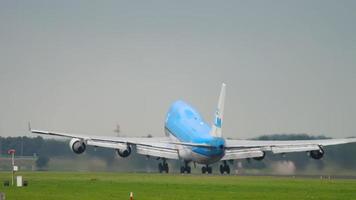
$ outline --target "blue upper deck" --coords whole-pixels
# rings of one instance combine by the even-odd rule
[[[180,140],[186,142],[204,143],[208,142],[213,138],[210,134],[211,127],[205,122],[197,111],[185,102],[179,100],[173,103],[168,112],[166,118],[165,127],[176,137]]]
[[[186,103],[182,101],[177,101],[172,104],[166,117],[165,127],[170,133],[183,142],[196,143],[207,144],[216,147],[212,149],[197,147],[192,148],[193,152],[206,156],[216,156],[221,157],[224,153],[225,139],[221,138],[214,137],[210,134],[211,128],[202,118],[196,110]]]

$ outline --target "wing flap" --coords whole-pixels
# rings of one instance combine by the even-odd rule
[[[166,149],[154,147],[145,146],[141,145],[136,145],[136,150],[138,154],[149,156],[165,158],[170,159],[179,159],[178,152],[177,150]]]
[[[108,142],[104,142],[92,140],[88,140],[87,139],[86,144],[92,146],[108,148],[117,149],[123,149],[127,147],[128,146],[122,143]]]
[[[271,151],[275,154],[283,153],[298,152],[304,152],[316,150],[320,150],[320,146],[318,145],[302,145],[304,146],[298,145],[300,146],[277,146],[271,147]]]
[[[226,149],[245,148],[263,147],[267,148],[281,146],[279,147],[298,146],[307,146],[311,145],[311,146],[315,145],[320,146],[326,146],[351,143],[356,143],[356,138],[344,138],[342,139],[330,139],[308,140],[289,140],[281,141],[275,140],[271,141],[267,140],[226,140]]]
[[[252,148],[250,149],[246,149],[230,150],[226,150],[225,155],[222,159],[223,160],[233,160],[240,159],[251,158],[260,157],[264,155],[264,153],[261,149],[257,148]]]

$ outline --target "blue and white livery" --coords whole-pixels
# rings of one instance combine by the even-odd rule
[[[274,153],[307,152],[309,156],[315,159],[319,159],[323,157],[324,153],[323,146],[351,143],[356,142],[356,138],[314,140],[274,141],[244,140],[225,139],[222,133],[224,106],[226,91],[226,85],[222,84],[220,95],[212,124],[208,124],[196,110],[184,101],[178,100],[171,105],[167,114],[165,122],[165,137],[148,138],[140,137],[116,137],[94,136],[35,130],[29,128],[32,133],[59,136],[71,138],[69,146],[73,152],[78,154],[83,153],[88,145],[115,149],[120,157],[126,157],[130,155],[133,150],[139,154],[156,157],[163,161],[158,164],[159,172],[169,172],[168,159],[182,160],[181,173],[191,173],[190,162],[202,164],[202,173],[212,173],[212,169],[209,165],[217,162],[221,162],[220,169],[220,173],[230,173],[230,167],[226,161],[232,160],[251,158],[262,161],[267,151]]]

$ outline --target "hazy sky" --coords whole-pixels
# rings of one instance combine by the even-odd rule
[[[155,136],[162,136],[165,115],[171,103],[178,99],[184,100],[196,107],[208,122],[212,121],[222,81],[227,83],[227,94],[223,135],[236,138],[249,138],[263,134],[282,133],[305,133],[335,137],[356,136],[356,1],[284,1],[134,1],[76,1],[71,0],[51,1],[30,1],[0,0],[0,136],[32,135],[27,132],[27,122],[31,121],[33,128],[100,135],[115,135],[113,130],[118,122],[126,136],[144,136],[149,133]]]

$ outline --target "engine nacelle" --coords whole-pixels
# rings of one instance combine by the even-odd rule
[[[116,150],[117,154],[121,157],[128,157],[131,153],[131,148],[128,144],[126,147],[127,148],[121,148]]]
[[[72,138],[69,144],[70,148],[74,153],[79,154],[83,153],[86,149],[86,144],[81,140],[77,138],[73,138],[73,140]]]
[[[322,158],[324,154],[324,150],[321,148],[318,150],[314,150],[309,152],[309,156],[314,159],[317,159],[318,160]]]
[[[263,150],[263,155],[259,157],[255,157],[252,159],[259,161],[263,160],[265,157],[265,153]]]

